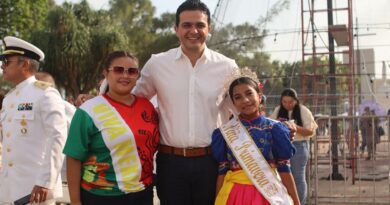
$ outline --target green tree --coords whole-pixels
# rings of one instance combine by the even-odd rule
[[[8,35],[17,36],[27,40],[29,40],[30,36],[33,31],[41,29],[44,27],[45,19],[49,9],[54,6],[54,0],[33,0],[35,1],[27,0],[0,0],[0,36],[3,37]]]
[[[174,34],[174,30],[176,14],[175,13],[171,13],[168,12],[161,14],[162,15],[158,18],[153,18],[153,23],[152,32],[161,35]]]
[[[81,93],[86,93],[95,88],[102,71],[102,62],[107,54],[112,51],[118,49],[128,50],[128,39],[126,34],[120,26],[111,23],[112,19],[108,12],[103,10],[95,11],[90,8],[86,0],[78,4],[65,3],[61,6],[57,6],[49,12],[46,29],[34,33],[32,41],[46,53],[45,62],[42,69],[52,74],[56,80],[59,87],[65,89],[67,94],[74,97]]]
[[[225,26],[211,32],[212,36],[208,44],[209,47],[231,58],[238,60],[242,57],[248,57],[247,53],[252,53],[258,50],[263,47],[263,38],[260,34],[259,28],[253,25],[246,23],[239,25],[234,26],[234,25],[230,23]]]
[[[153,17],[155,10],[150,0],[109,0],[110,7],[109,12],[112,18],[112,23],[123,28],[126,33],[128,37],[128,47],[132,53],[136,53],[139,59],[142,66],[150,56],[150,54],[148,51],[150,45],[155,41],[156,37],[155,33],[153,33]]]
[[[151,31],[154,35],[153,40],[151,41],[147,47],[143,53],[142,51],[140,58],[144,60],[144,62],[150,58],[151,54],[153,54],[163,52],[175,47],[178,47],[180,43],[178,40],[174,31],[175,13],[170,13],[166,12],[168,13],[163,13],[160,17],[156,18],[153,19],[153,26]]]

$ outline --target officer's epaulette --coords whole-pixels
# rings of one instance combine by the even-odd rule
[[[43,90],[47,89],[47,88],[52,86],[52,84],[47,82],[41,81],[36,81],[35,83],[34,81],[34,86]]]

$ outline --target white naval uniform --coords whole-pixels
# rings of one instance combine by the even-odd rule
[[[62,188],[60,172],[63,160],[62,150],[67,136],[67,124],[64,104],[58,91],[45,83],[37,80],[32,76],[17,85],[13,90],[8,93],[4,99],[0,117],[2,128],[2,143],[3,147],[2,158],[2,168],[0,171],[0,204],[8,204],[30,193],[35,185],[51,189],[48,197],[57,198],[62,196]]]

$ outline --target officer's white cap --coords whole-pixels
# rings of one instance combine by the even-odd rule
[[[23,56],[39,61],[43,61],[44,59],[44,53],[38,48],[30,43],[18,38],[10,36],[8,36],[3,39],[3,43],[5,47],[5,48],[4,52],[0,55],[0,59],[2,59],[7,56],[17,55],[19,56]]]

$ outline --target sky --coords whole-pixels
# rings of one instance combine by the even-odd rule
[[[390,0],[353,0],[352,3],[353,20],[359,22],[359,33],[358,38],[359,44],[359,48],[364,49],[373,48],[375,52],[375,63],[378,78],[382,68],[382,61],[386,61],[387,67],[387,75],[390,75]],[[262,51],[267,52],[271,55],[271,59],[275,60],[293,62],[302,60],[302,54],[301,49],[302,41],[302,37],[299,32],[301,27],[301,0],[291,0],[289,8],[281,12],[277,17],[263,25],[263,28],[268,29],[271,35],[265,38],[265,46]],[[259,18],[267,16],[267,11],[273,4],[277,0],[225,0],[219,5],[220,10],[218,19],[224,24],[230,23],[237,24],[245,22],[256,23]],[[178,6],[184,0],[152,0],[152,3],[155,7],[157,16],[165,12],[175,12]],[[103,9],[108,7],[108,0],[87,0],[94,9]],[[321,14],[317,14],[316,25],[319,30],[327,27],[326,16]],[[338,11],[334,16],[334,24],[345,24],[347,14]],[[209,7],[212,14],[214,14],[218,0],[203,0]],[[344,8],[348,0],[333,0],[333,6],[339,8]],[[322,41],[328,42],[326,34],[319,34],[322,39],[317,39],[315,44],[319,47],[323,45]],[[320,5],[321,2],[326,4],[326,0],[317,1],[315,8],[319,9],[326,8],[326,5]],[[59,4],[65,0],[55,0]],[[68,0],[67,1],[77,2],[80,0]],[[309,21],[305,20],[305,27]],[[303,2],[308,2],[308,0],[303,0]],[[355,46],[357,41],[355,36]]]

